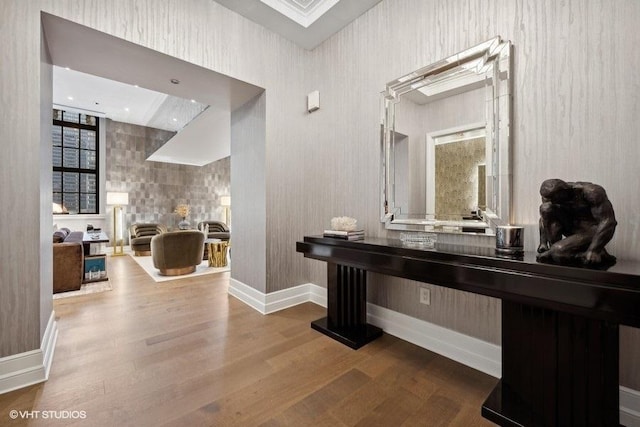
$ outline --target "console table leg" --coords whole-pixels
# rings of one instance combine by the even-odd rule
[[[310,324],[312,328],[352,348],[357,349],[370,342],[382,335],[382,329],[366,323],[366,271],[358,268],[331,263],[327,263],[328,267],[327,300],[327,317],[315,321]]]
[[[502,301],[502,379],[483,406],[482,412],[485,417],[503,426],[522,425],[542,425],[619,426],[618,343],[618,325],[607,322],[512,302]]]

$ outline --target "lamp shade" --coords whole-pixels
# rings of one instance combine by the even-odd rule
[[[62,205],[57,203],[53,203],[52,206],[54,215],[55,214],[64,213],[68,213],[66,208]]]
[[[221,206],[229,207],[231,204],[231,197],[229,196],[221,196],[220,198],[220,202]]]
[[[128,205],[128,193],[126,192],[107,192],[106,195],[106,204],[109,205],[117,205],[121,206]]]

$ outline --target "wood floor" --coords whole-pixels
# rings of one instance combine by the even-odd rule
[[[480,416],[480,405],[498,381],[491,377],[391,336],[386,335],[356,352],[312,330],[308,322],[324,315],[324,309],[309,302],[265,317],[227,294],[229,272],[156,284],[129,256],[108,259],[109,276],[114,289],[108,292],[54,301],[59,333],[50,379],[44,383],[0,396],[0,426],[161,426],[472,426],[493,425]],[[48,419],[10,420],[9,413],[13,410],[83,411],[87,418],[56,420]]]

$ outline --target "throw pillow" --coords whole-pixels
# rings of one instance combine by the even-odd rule
[[[62,230],[58,230],[53,233],[53,243],[59,243],[64,242],[64,241],[68,234],[64,231]]]

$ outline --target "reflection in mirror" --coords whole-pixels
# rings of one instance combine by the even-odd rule
[[[445,220],[454,218],[458,215],[463,219],[479,209],[484,211],[486,207],[486,195],[485,174],[480,175],[480,170],[485,170],[486,154],[485,128],[479,128],[440,136],[434,135],[427,136],[427,152],[426,161],[427,179],[426,188],[432,190],[427,192],[426,212],[434,212],[436,220]]]
[[[387,228],[432,231],[490,233],[495,226],[509,222],[509,195],[511,178],[509,160],[510,141],[509,128],[511,108],[510,55],[511,45],[497,37],[451,57],[416,71],[389,83],[382,95],[383,118],[382,129],[382,219]]]

